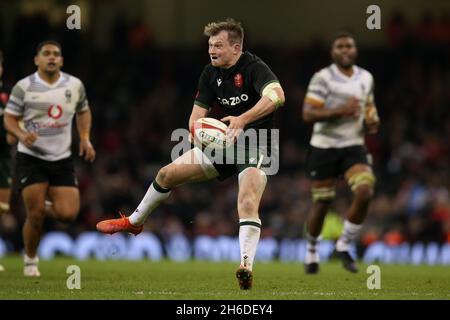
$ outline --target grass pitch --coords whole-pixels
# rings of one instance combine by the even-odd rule
[[[23,273],[22,257],[14,256],[1,258],[0,262],[6,268],[6,272],[0,272],[0,299],[83,299],[87,300],[98,299],[123,299],[206,300],[268,300],[281,299],[285,300],[322,299],[450,299],[450,266],[440,266],[381,265],[381,289],[368,290],[367,285],[367,278],[371,275],[366,273],[366,265],[359,264],[360,272],[356,274],[351,274],[344,270],[337,261],[322,264],[320,274],[316,275],[304,275],[303,264],[274,262],[270,263],[256,263],[254,270],[254,285],[251,291],[240,291],[235,275],[236,263],[193,262],[147,261],[132,262],[128,261],[79,261],[67,258],[59,258],[49,261],[41,261],[40,268],[42,276],[38,278],[24,278]],[[68,290],[66,283],[69,276],[66,272],[69,265],[78,265],[81,270],[81,289]]]

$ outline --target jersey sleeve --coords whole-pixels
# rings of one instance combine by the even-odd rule
[[[18,84],[16,84],[13,88],[9,97],[5,110],[5,112],[18,116],[22,116],[24,112],[24,108],[25,104],[24,102],[25,96],[25,90]]]
[[[199,106],[208,110],[211,109],[215,99],[215,95],[210,85],[209,78],[209,73],[207,68],[205,68],[202,73],[199,80],[197,89],[197,93],[195,99],[194,104]]]
[[[82,84],[84,83],[80,83],[79,92],[79,99],[76,105],[76,112],[83,112],[87,110],[89,108],[88,101],[84,85]]]
[[[269,84],[275,82],[279,82],[278,78],[275,75],[271,70],[264,62],[260,61],[259,61],[253,66],[252,71],[252,76],[253,86],[257,93],[258,91],[259,95],[261,95],[265,87]]]
[[[323,107],[326,99],[329,93],[329,87],[327,82],[325,78],[319,73],[315,73],[309,83],[304,103],[311,106],[316,107]]]

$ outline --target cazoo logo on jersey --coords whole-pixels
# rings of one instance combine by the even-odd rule
[[[249,98],[247,94],[242,94],[239,96],[227,98],[222,98],[218,97],[219,102],[223,105],[226,105],[233,106],[237,105],[243,101],[247,101]]]

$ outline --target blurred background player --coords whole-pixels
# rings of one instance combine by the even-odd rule
[[[344,223],[344,229],[336,244],[335,253],[342,261],[344,268],[351,272],[357,272],[357,268],[349,252],[351,242],[356,238],[366,216],[370,200],[374,190],[375,179],[371,166],[371,159],[365,147],[365,133],[373,134],[378,131],[379,120],[373,97],[374,80],[369,72],[354,64],[357,56],[357,50],[354,38],[348,33],[340,33],[335,38],[332,44],[331,53],[333,64],[315,73],[309,84],[304,103],[303,116],[305,122],[314,123],[307,160],[307,174],[312,181],[311,186],[313,204],[306,224],[308,241],[305,262],[306,273],[317,273],[319,269],[318,241],[323,225],[324,219],[335,196],[335,185],[337,179],[343,174],[353,193],[353,199]]]
[[[11,172],[11,153],[10,146],[17,143],[17,139],[10,134],[5,130],[3,124],[0,127],[0,215],[10,213],[12,208],[10,206],[12,181]],[[9,96],[10,88],[5,85],[2,80],[3,72],[3,53],[0,49],[0,115],[1,123],[3,123],[3,115]],[[0,264],[0,271],[4,271],[4,267]]]
[[[7,141],[7,133],[5,130],[3,124],[0,127],[0,215],[2,214],[9,213],[9,209],[10,187],[11,183],[10,156],[9,147]],[[2,121],[5,107],[8,100],[10,90],[3,85],[2,77],[3,73],[3,54],[0,49],[0,116]],[[4,267],[0,264],[0,271],[4,271]]]
[[[273,114],[279,106],[284,103],[284,93],[277,78],[262,60],[249,52],[243,52],[243,44],[244,32],[241,24],[231,19],[225,21],[209,23],[204,30],[205,36],[209,37],[209,53],[211,61],[204,69],[200,77],[197,94],[189,121],[190,128],[197,119],[205,117],[215,102],[219,101],[221,110],[227,115],[221,120],[229,123],[229,128],[234,138],[240,130],[251,128],[258,129],[273,129]],[[241,289],[250,289],[252,285],[252,268],[261,230],[261,222],[258,211],[260,201],[266,185],[266,175],[260,167],[262,156],[258,150],[253,150],[257,155],[257,159],[247,158],[243,164],[236,163],[236,157],[231,164],[223,164],[213,163],[199,148],[195,147],[170,164],[160,169],[155,179],[140,204],[130,217],[98,222],[97,229],[102,232],[111,234],[120,231],[126,231],[136,235],[142,231],[144,222],[150,213],[164,200],[169,196],[171,188],[187,183],[207,180],[217,177],[220,181],[238,173],[239,190],[237,203],[239,219],[239,235],[241,263],[236,273]],[[245,99],[235,99],[244,95]]]
[[[38,45],[34,61],[37,68],[36,72],[18,82],[13,88],[5,111],[4,120],[5,128],[12,134],[19,139],[18,150],[16,156],[17,174],[27,213],[27,217],[23,229],[23,235],[25,252],[24,259],[24,276],[39,276],[37,251],[42,232],[43,223],[46,215],[45,202],[47,195],[53,203],[52,217],[65,222],[73,221],[77,216],[80,204],[79,193],[71,153],[71,139],[72,121],[75,114],[78,133],[80,138],[79,151],[80,156],[84,156],[85,160],[93,162],[95,155],[95,151],[90,141],[91,115],[83,84],[79,79],[60,71],[63,64],[61,45],[55,41],[44,41]],[[23,118],[25,130],[20,127],[19,123]]]
[[[3,125],[0,128],[0,214],[4,213],[8,213],[10,210],[9,205],[11,181],[10,150],[10,146],[18,141],[12,135],[8,134]],[[3,68],[3,54],[0,49],[0,116],[3,123],[3,117],[4,111],[9,97],[10,89],[2,83]]]

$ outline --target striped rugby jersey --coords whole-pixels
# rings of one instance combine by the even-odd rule
[[[84,86],[79,79],[66,73],[61,72],[60,77],[55,83],[50,84],[41,79],[36,71],[35,73],[19,81],[13,88],[8,101],[5,111],[13,115],[23,117],[25,129],[30,132],[34,132],[38,133],[38,138],[30,149],[20,142],[18,143],[18,151],[47,161],[55,161],[69,157],[71,154],[71,138],[73,118],[76,112],[84,112],[89,108]]]
[[[312,146],[320,148],[340,148],[364,144],[364,131],[363,126],[365,114],[371,109],[375,109],[373,93],[374,82],[372,74],[364,69],[355,65],[353,67],[353,75],[349,77],[342,73],[335,64],[329,66],[314,74],[309,84],[305,99],[305,103],[315,108],[335,108],[345,103],[350,97],[354,96],[360,101],[361,112],[359,118],[344,117],[327,121],[315,122],[313,129],[313,133],[310,142]]]

